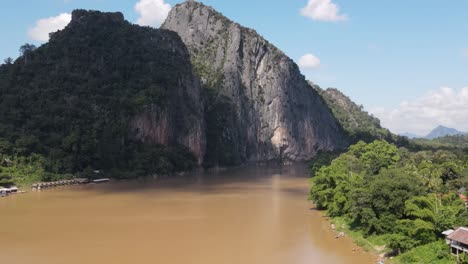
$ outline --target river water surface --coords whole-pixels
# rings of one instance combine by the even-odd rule
[[[245,168],[180,177],[168,180],[152,180],[121,182],[99,185],[75,186],[0,198],[0,263],[71,264],[107,263],[112,264],[131,263],[194,264],[263,264],[341,263],[352,264],[374,263],[374,257],[364,253],[352,253],[355,247],[348,238],[336,240],[329,224],[321,214],[313,209],[313,205],[307,201],[308,183],[304,166],[278,168]]]

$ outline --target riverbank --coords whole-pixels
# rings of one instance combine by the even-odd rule
[[[333,225],[335,233],[338,234],[342,232],[348,237],[361,249],[375,256],[376,260],[382,258],[386,264],[406,264],[410,263],[425,264],[456,264],[456,257],[451,254],[449,248],[443,239],[437,241],[432,243],[414,248],[402,254],[393,257],[391,249],[386,247],[386,235],[377,236],[375,235],[365,237],[363,232],[354,230],[350,227],[350,221],[343,217],[337,217],[333,218],[329,218],[330,225]]]
[[[331,223],[335,224],[337,232],[344,232],[347,236],[352,238],[358,246],[362,248],[367,251],[379,256],[383,257],[385,254],[390,253],[391,250],[387,249],[385,245],[385,236],[374,236],[364,237],[364,234],[360,231],[358,231],[351,229],[349,220],[343,217],[337,217],[335,218],[331,218]]]
[[[391,251],[385,246],[385,236],[373,236],[365,238],[362,232],[351,229],[349,222],[345,218],[341,217],[332,218],[327,216],[328,221],[330,224],[330,229],[334,230],[335,239],[341,239],[341,234],[351,239],[356,246],[356,248],[353,248],[353,252],[366,252],[372,255],[377,262],[381,258],[386,260],[385,264],[386,263],[391,263],[389,258],[386,258],[386,254]],[[322,211],[323,215],[326,215],[326,212]]]

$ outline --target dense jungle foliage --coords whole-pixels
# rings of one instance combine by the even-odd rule
[[[0,173],[4,178],[13,177],[14,182],[21,183],[67,177],[72,173],[84,173],[96,169],[105,171],[115,177],[129,177],[153,174],[165,174],[193,167],[196,163],[195,158],[186,148],[175,146],[143,145],[133,139],[128,130],[130,119],[149,105],[163,109],[172,101],[168,99],[181,74],[191,74],[191,68],[179,54],[155,47],[154,40],[164,38],[178,38],[175,32],[162,32],[146,27],[140,27],[121,20],[104,19],[97,11],[93,17],[51,35],[50,41],[38,48],[28,44],[21,47],[22,55],[15,62],[8,58],[0,68]]]
[[[361,141],[350,147],[348,151],[340,155],[332,161],[330,165],[321,167],[312,179],[312,185],[309,198],[314,201],[319,209],[327,210],[328,214],[333,217],[344,217],[348,219],[353,229],[361,230],[365,236],[378,235],[384,235],[388,246],[396,252],[404,252],[423,245],[437,241],[441,236],[442,231],[456,227],[468,225],[468,212],[456,191],[468,190],[468,157],[467,153],[440,150],[436,151],[429,151],[411,152],[404,148],[399,148],[385,141],[375,141],[371,143],[365,143]]]
[[[363,106],[358,105],[355,103],[348,97],[335,88],[329,88],[325,90],[314,84],[311,85],[315,88],[322,97],[337,120],[350,137],[352,142],[356,143],[361,140],[367,142],[372,142],[373,140],[382,139],[393,142],[397,140],[397,136],[393,135],[389,130],[382,127],[379,119],[364,111]]]
[[[458,135],[448,136],[437,138],[432,140],[424,139],[413,139],[412,141],[419,145],[424,146],[435,148],[458,148],[468,150],[468,135],[464,134],[466,135]]]

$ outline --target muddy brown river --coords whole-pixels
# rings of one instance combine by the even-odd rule
[[[375,257],[365,253],[353,253],[352,249],[356,247],[348,238],[336,239],[326,219],[307,201],[308,181],[305,168],[300,165],[280,168],[244,168],[179,177],[168,180],[148,180],[117,182],[107,184],[66,187],[14,196],[0,199],[0,263],[71,264],[110,263],[217,264],[262,264],[340,263],[353,264],[374,263]]]

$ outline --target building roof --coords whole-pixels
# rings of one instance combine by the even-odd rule
[[[460,194],[459,195],[460,199],[461,199],[466,202],[468,202],[468,197],[464,196],[466,195]]]
[[[455,231],[451,229],[450,229],[448,230],[447,230],[441,233],[444,235],[447,236],[453,233]]]
[[[447,238],[451,240],[455,241],[468,245],[468,228],[464,227],[460,227],[448,236]]]

